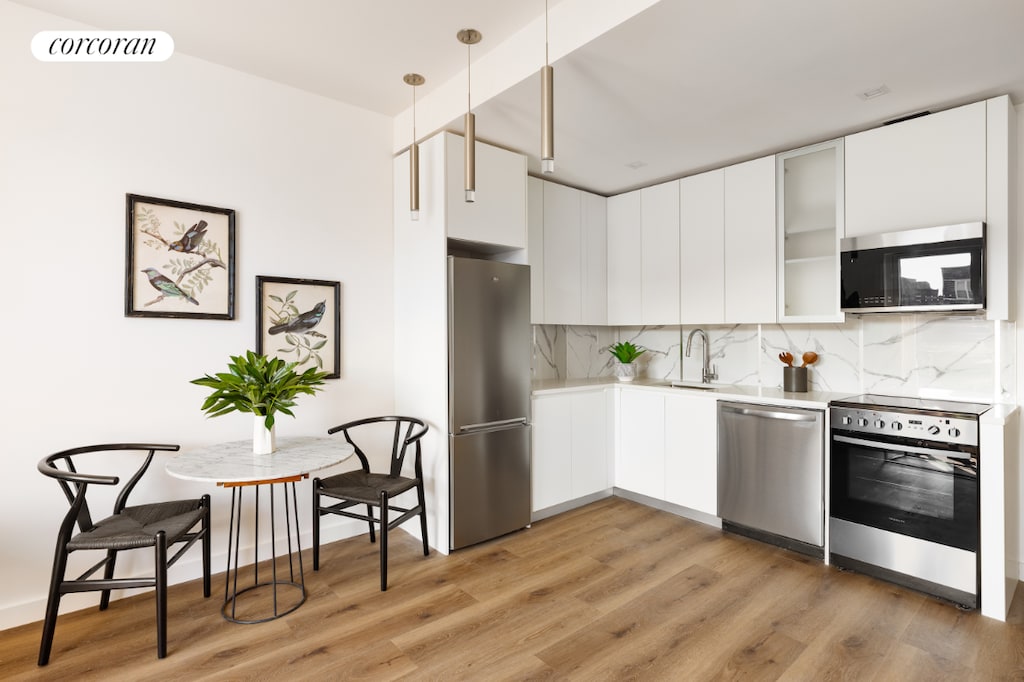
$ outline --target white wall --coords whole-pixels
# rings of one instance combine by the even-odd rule
[[[30,40],[37,31],[81,27],[62,19],[0,0],[0,204],[4,267],[0,269],[3,376],[4,466],[0,489],[0,629],[42,618],[56,529],[67,506],[55,482],[36,472],[37,460],[60,449],[89,443],[134,440],[180,443],[184,447],[252,436],[249,415],[231,415],[208,421],[199,410],[205,391],[188,380],[223,367],[228,357],[254,346],[255,275],[269,275],[337,280],[342,284],[342,375],[317,396],[300,398],[296,420],[281,417],[277,436],[319,434],[344,420],[393,410],[392,156],[390,119],[179,54],[159,64],[70,64],[37,62],[30,54]],[[123,309],[126,192],[233,208],[237,211],[236,319],[227,321],[124,318]],[[137,493],[139,500],[213,494],[215,571],[223,570],[229,498],[222,490],[169,478],[160,456]],[[199,576],[196,550],[171,571],[172,582]],[[308,483],[300,485],[300,511],[308,548]],[[69,609],[97,603],[93,594],[64,599]],[[348,531],[336,524],[326,534],[333,538]]]

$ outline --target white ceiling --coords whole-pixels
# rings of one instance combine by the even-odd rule
[[[937,110],[1007,92],[1016,104],[1024,100],[1024,0],[664,0],[555,63],[556,180],[606,195],[877,126],[886,120],[925,109]],[[457,75],[465,65],[466,51],[454,38],[459,28],[474,27],[484,33],[484,41],[473,48],[474,61],[543,13],[543,3],[499,0],[148,0],[16,0],[22,4],[105,29],[160,29],[175,37],[176,50],[391,116],[407,108],[412,96],[400,77],[411,70],[429,75],[423,93]],[[478,138],[529,154],[530,172],[539,173],[539,75],[476,107]],[[892,92],[867,102],[856,95],[884,84]],[[448,129],[460,131],[461,121],[455,117]]]

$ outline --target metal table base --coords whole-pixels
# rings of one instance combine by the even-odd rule
[[[221,610],[224,619],[234,623],[251,624],[266,622],[279,618],[297,609],[306,600],[295,483],[309,476],[305,474],[285,478],[239,483],[221,483],[232,490],[231,515],[229,525],[228,551],[224,603]],[[243,489],[250,486],[254,488],[255,554],[253,584],[239,588],[239,549],[240,545]],[[260,489],[263,485],[268,489],[270,500],[271,580],[260,581],[259,551],[260,529]],[[244,594],[264,590],[260,588],[268,588],[272,593],[272,614],[256,618],[238,618],[238,600]],[[280,486],[283,495],[288,563],[287,576],[278,576],[277,527],[275,496],[275,486]],[[299,599],[290,605],[279,600],[279,587],[288,592],[299,591]],[[295,547],[293,552],[292,527],[293,523],[295,532]],[[290,484],[291,505],[288,498]]]

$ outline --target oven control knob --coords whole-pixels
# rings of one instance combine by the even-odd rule
[[[863,418],[858,418],[857,423],[858,426],[865,427],[869,424],[868,419],[861,417]]]
[[[939,434],[941,429],[937,426],[933,425],[928,427],[928,433],[932,435],[937,435]]]
[[[842,425],[848,425],[852,424],[853,419],[849,416],[843,416],[840,421]]]
[[[879,419],[874,422],[874,424],[875,428],[882,429],[884,429],[885,425],[884,421],[880,419]]]
[[[960,437],[961,433],[959,429],[955,427],[951,427],[948,432],[949,436],[955,438]]]
[[[898,431],[902,430],[903,426],[903,424],[897,421],[898,422],[892,422],[890,427],[894,430]]]

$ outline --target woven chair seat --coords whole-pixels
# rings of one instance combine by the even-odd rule
[[[327,477],[313,479],[313,570],[319,570],[320,531],[320,516],[331,514],[364,521],[368,524],[370,542],[376,542],[375,524],[380,526],[380,577],[381,591],[387,590],[387,547],[388,533],[410,519],[419,516],[424,557],[429,555],[425,494],[423,481],[421,440],[428,428],[421,419],[394,415],[373,417],[353,421],[328,429],[329,435],[341,432],[360,460],[361,469]],[[383,440],[376,442],[369,436],[379,436],[391,431],[391,451],[387,473],[372,473],[368,457],[356,440],[366,443],[374,443],[378,452],[383,453]],[[416,504],[403,500],[400,507],[392,501],[395,497],[412,490],[416,491]],[[401,475],[407,453],[413,457],[415,477]],[[366,514],[359,513],[356,509],[357,505],[366,505]]]
[[[361,470],[357,470],[321,479],[322,488],[319,493],[330,497],[366,503],[379,503],[381,491],[387,491],[390,498],[414,488],[417,484],[416,480],[400,476],[394,477],[385,474],[373,473],[368,473]]]
[[[68,550],[105,549],[121,550],[155,546],[156,533],[164,531],[168,545],[173,544],[183,537],[206,513],[197,500],[183,500],[126,507],[121,513],[99,521],[92,530],[76,534],[67,544]]]
[[[69,505],[58,531],[39,653],[38,666],[46,666],[49,662],[62,597],[66,594],[100,591],[100,611],[106,611],[113,590],[155,588],[157,658],[167,656],[167,572],[195,543],[202,543],[203,597],[211,595],[210,497],[207,493],[198,499],[161,502],[128,506],[129,496],[148,469],[156,452],[177,452],[180,446],[172,444],[111,443],[72,448],[45,457],[36,465],[40,473],[57,481]],[[87,468],[93,453],[104,453],[108,456],[123,452],[138,463],[135,472],[122,484],[120,474],[90,473]],[[152,573],[121,577],[115,576],[119,551],[149,548],[152,552]],[[106,556],[78,578],[66,578],[69,555],[76,550],[102,551]],[[95,486],[107,487],[115,496],[111,515],[96,523],[86,493]],[[170,554],[169,548],[178,544]]]

